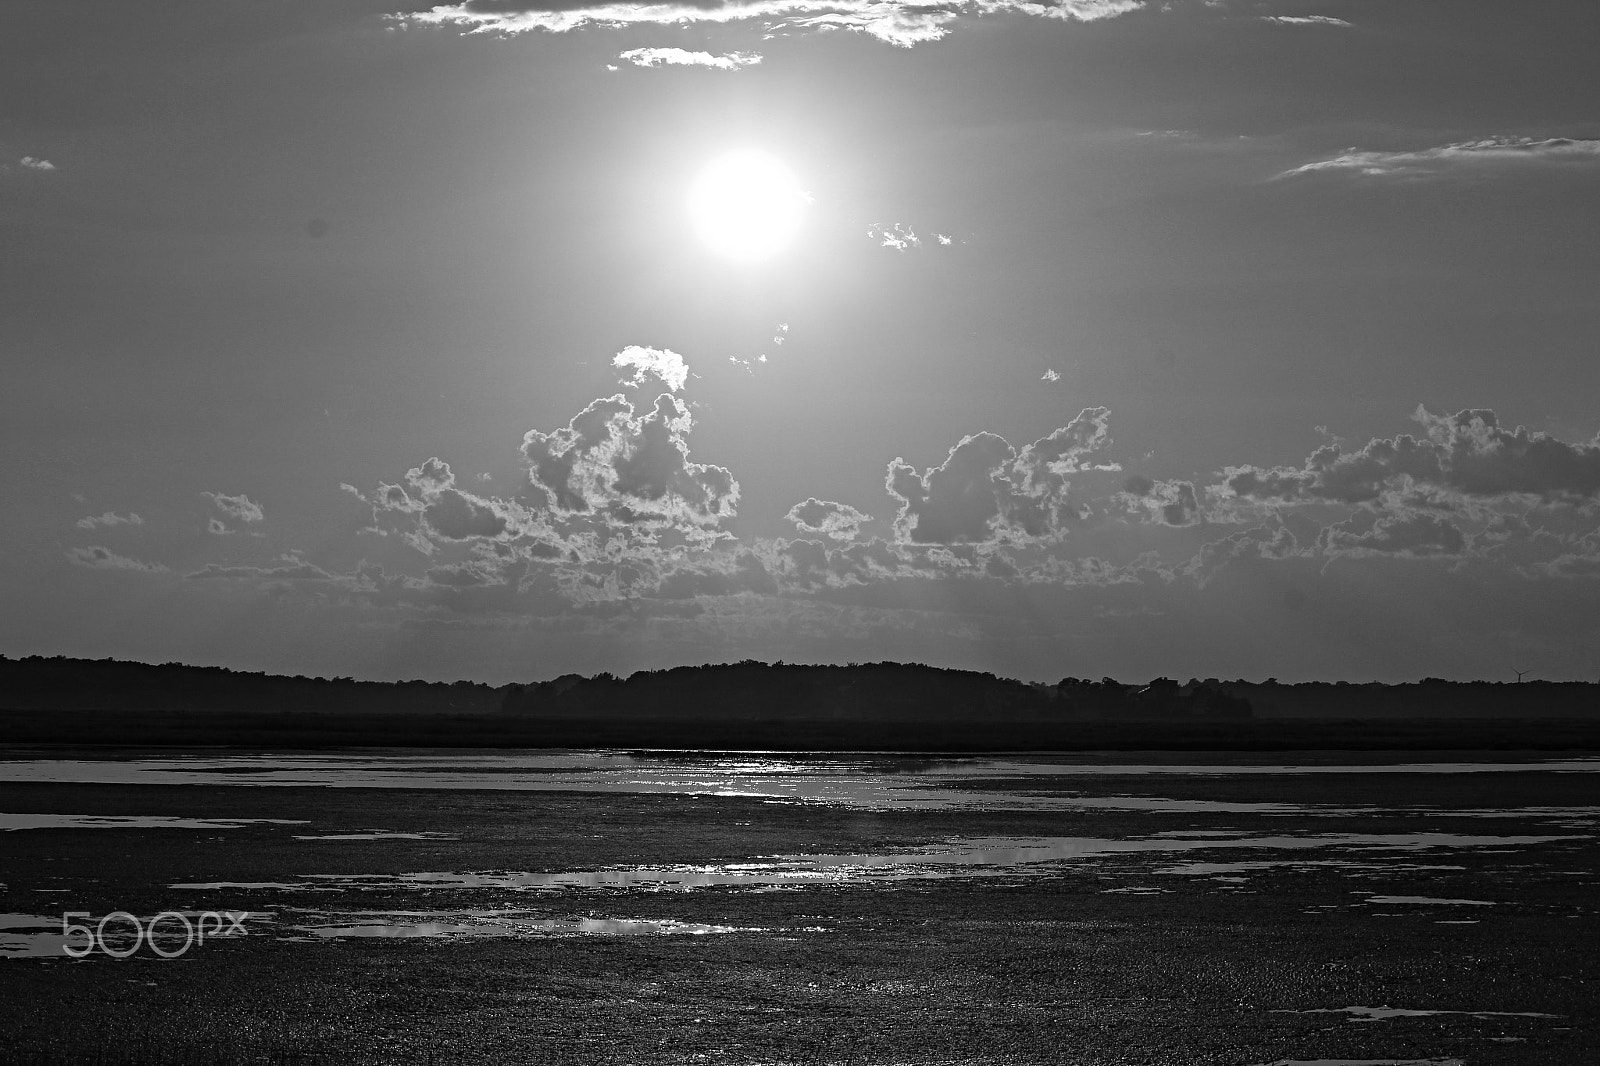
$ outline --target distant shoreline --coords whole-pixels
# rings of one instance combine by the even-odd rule
[[[1055,685],[1031,684],[983,673],[895,663],[819,666],[751,662],[639,672],[628,677],[568,675],[545,682],[494,687],[475,683],[373,682],[242,673],[224,669],[53,658],[0,659],[0,745],[326,749],[351,747],[494,748],[971,754],[1110,751],[1600,751],[1600,685],[1589,683],[1477,683],[1430,680],[1403,685],[1156,680],[1142,685],[1065,678]]]

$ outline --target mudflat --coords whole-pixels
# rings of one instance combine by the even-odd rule
[[[393,750],[332,753],[37,752],[0,761],[0,1054],[7,1061],[309,1061],[395,1063],[1086,1063],[1259,1064],[1292,1062],[1577,1063],[1599,1059],[1600,760],[1416,753],[1401,756],[1196,753],[914,759],[879,755],[450,752]],[[64,914],[93,931],[61,935]]]

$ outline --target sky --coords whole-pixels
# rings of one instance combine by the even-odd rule
[[[1062,677],[1404,680],[1600,678],[1600,6],[1589,0],[967,0],[476,0],[444,7],[369,0],[9,1],[0,13],[0,653],[130,658],[333,676],[513,681],[751,658],[795,662],[917,661],[1052,682]]]

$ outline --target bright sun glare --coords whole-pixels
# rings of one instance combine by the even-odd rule
[[[769,258],[787,246],[797,235],[808,198],[791,172],[779,160],[760,152],[742,151],[722,156],[708,165],[697,178],[690,191],[689,208],[694,227],[703,241],[718,254],[738,261],[751,262]]]

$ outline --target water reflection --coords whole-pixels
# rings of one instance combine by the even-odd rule
[[[1499,836],[1440,833],[1356,833],[1236,836],[1166,834],[1139,838],[1047,837],[1023,838],[993,837],[961,838],[904,851],[769,856],[756,860],[726,863],[617,867],[585,871],[454,871],[387,874],[307,874],[304,880],[271,886],[288,889],[331,887],[358,889],[507,889],[530,890],[599,889],[646,891],[681,891],[718,887],[779,888],[809,885],[939,878],[1008,876],[1048,873],[1061,863],[1102,856],[1230,849],[1302,850],[1343,849],[1369,855],[1413,852],[1430,849],[1504,848],[1584,838],[1566,835]],[[1236,863],[1170,868],[1163,872],[1208,873],[1247,868]],[[176,890],[204,890],[245,885],[211,882],[170,884]]]
[[[135,829],[162,828],[193,829],[232,829],[251,824],[307,825],[304,820],[264,818],[238,818],[208,819],[167,816],[128,816],[61,814],[18,814],[0,813],[0,831],[51,829]]]
[[[525,912],[503,911],[361,911],[317,915],[325,920],[287,924],[285,929],[306,934],[304,938],[331,939],[360,938],[444,938],[455,939],[489,937],[566,936],[644,936],[697,935],[773,932],[765,928],[686,922],[673,919],[565,918],[532,917]]]
[[[1421,896],[1391,895],[1380,895],[1366,898],[1367,903],[1388,904],[1454,905],[1485,906],[1496,906],[1495,902],[1469,899],[1452,899]]]
[[[67,918],[15,913],[0,914],[0,958],[73,958],[64,949],[68,945],[81,952],[86,946],[83,933],[70,938],[62,933]],[[192,923],[189,928],[169,918],[152,925],[152,915],[134,916],[142,927],[136,936],[127,917],[101,923],[87,922],[95,931],[96,943],[118,953],[153,942],[165,951],[183,953],[194,943],[193,929],[207,912],[191,910],[177,910],[164,913],[181,915]],[[271,921],[271,912],[233,912],[241,925]],[[232,936],[231,927],[228,933],[215,932],[209,941],[214,943],[217,936]],[[89,958],[102,957],[95,951]]]
[[[1321,1008],[1291,1011],[1275,1011],[1274,1013],[1320,1014],[1341,1013],[1351,1015],[1352,1022],[1374,1022],[1400,1017],[1425,1017],[1447,1015],[1460,1015],[1480,1019],[1513,1018],[1558,1019],[1560,1015],[1538,1012],[1481,1011],[1437,1009],[1409,1009],[1385,1007],[1349,1006],[1338,1008]]]
[[[1560,759],[1526,762],[1440,762],[1348,764],[1220,762],[1208,764],[1108,763],[1085,757],[902,759],[872,755],[810,759],[761,754],[689,758],[681,755],[584,751],[570,752],[462,753],[263,754],[228,756],[171,756],[131,759],[45,759],[0,761],[0,781],[117,784],[466,789],[742,796],[783,801],[878,808],[1023,810],[1114,809],[1213,813],[1347,813],[1373,809],[1265,802],[1234,802],[1148,796],[1072,795],[1071,783],[1109,777],[1137,777],[1342,774],[1437,774],[1600,771],[1600,758]],[[1571,816],[1595,816],[1595,807],[1562,811]]]

